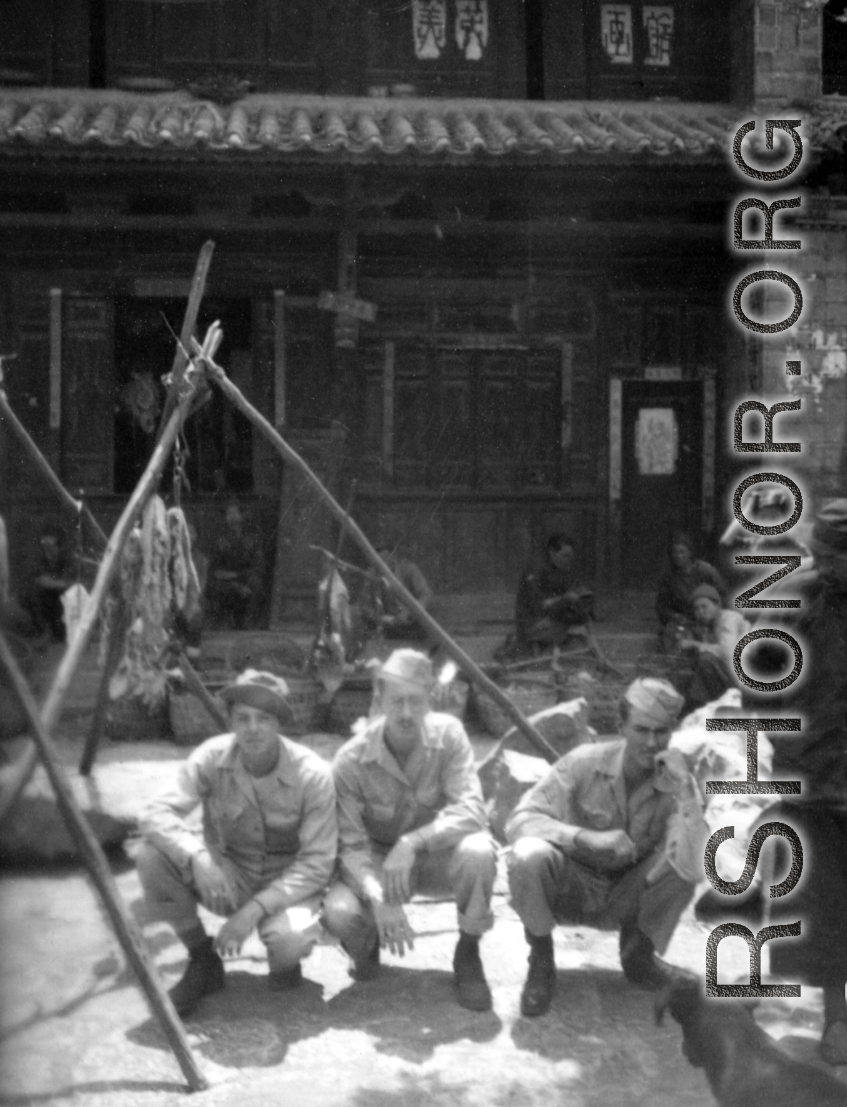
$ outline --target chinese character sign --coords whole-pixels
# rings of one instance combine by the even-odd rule
[[[488,42],[489,33],[488,0],[456,0],[456,17],[455,28],[457,45],[468,61],[479,61]]]
[[[632,15],[631,5],[613,4],[602,4],[600,8],[601,16],[601,33],[603,47],[610,61],[619,64],[633,64]]]
[[[647,44],[647,55],[644,60],[646,66],[669,66],[671,62],[671,53],[674,25],[674,9],[670,6],[645,5],[643,9],[643,25],[645,32]]]
[[[446,0],[413,0],[412,8],[413,22],[413,32],[415,55],[418,59],[438,59],[446,43]]]

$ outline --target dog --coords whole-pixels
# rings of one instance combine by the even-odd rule
[[[722,1107],[841,1107],[847,1104],[847,1086],[829,1073],[814,1066],[791,1059],[754,1020],[750,1002],[732,998],[706,1000],[699,978],[680,974],[657,996],[655,1004],[656,1023],[660,1024],[667,1010],[680,1025],[683,1032],[683,1052],[693,1066],[703,1068],[717,1103]]]

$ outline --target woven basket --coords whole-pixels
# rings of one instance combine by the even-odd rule
[[[502,690],[520,711],[527,717],[554,705],[559,700],[555,688],[532,684],[524,685],[511,684]],[[480,719],[487,732],[498,739],[514,725],[503,709],[488,696],[483,694],[476,697],[476,706]]]
[[[347,679],[333,696],[328,713],[328,725],[331,731],[338,734],[349,736],[353,725],[358,718],[369,716],[373,694],[373,686],[369,677]]]
[[[289,693],[287,699],[294,715],[295,733],[308,733],[315,725],[317,710],[323,690],[321,682],[312,676],[292,675],[287,673],[282,676],[289,688]]]
[[[171,688],[169,692],[169,713],[171,729],[177,745],[194,745],[222,732],[221,726],[207,710],[200,698],[186,689]],[[223,701],[216,697],[216,701],[226,715],[227,709]]]

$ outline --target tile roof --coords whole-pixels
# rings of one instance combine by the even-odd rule
[[[561,160],[631,157],[725,161],[738,113],[731,105],[591,101],[539,102],[485,100],[340,98],[290,94],[250,95],[225,106],[180,92],[154,94],[113,90],[0,88],[0,154],[36,148],[60,154],[82,149],[101,154],[113,150],[122,154],[179,151],[259,154],[377,161],[397,156],[456,159],[530,156]]]

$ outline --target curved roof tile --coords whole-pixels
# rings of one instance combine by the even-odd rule
[[[118,149],[125,154],[159,150],[226,152],[375,159],[406,154],[458,158],[544,157],[548,159],[640,157],[727,160],[732,132],[739,124],[739,112],[730,105],[650,102],[532,101],[343,98],[288,94],[247,96],[227,106],[192,97],[188,92],[152,93],[100,90],[0,88],[0,153],[36,146],[47,152],[82,146],[92,151]],[[835,111],[828,101],[802,111],[814,146],[821,147],[847,125],[847,106]]]

